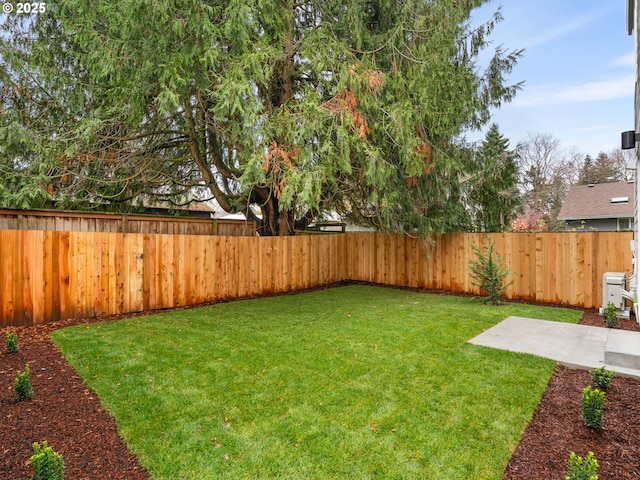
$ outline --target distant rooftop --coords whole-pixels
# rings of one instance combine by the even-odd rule
[[[558,215],[558,220],[573,220],[634,217],[635,187],[634,183],[622,182],[572,186]]]

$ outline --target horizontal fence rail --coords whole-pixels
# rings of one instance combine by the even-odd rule
[[[373,233],[353,233],[333,235],[304,235],[292,237],[232,237],[201,235],[133,234],[101,232],[73,232],[30,230],[0,230],[0,326],[37,324],[50,321],[153,310],[309,288],[345,280],[362,281],[408,287],[438,289],[476,294],[480,293],[469,277],[469,260],[475,258],[472,245],[482,246],[485,236],[481,234],[446,234],[423,239]],[[629,245],[633,233],[606,232],[564,233],[515,233],[491,234],[497,253],[513,273],[509,278],[512,282],[506,297],[590,308],[601,306],[601,283],[603,273],[610,271],[631,273],[632,257]]]

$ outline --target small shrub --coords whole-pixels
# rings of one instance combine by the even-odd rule
[[[606,390],[611,382],[614,375],[614,371],[608,370],[606,370],[604,366],[597,369],[590,370],[589,374],[591,378],[595,384],[599,389]]]
[[[488,237],[488,243],[482,251],[475,245],[471,245],[476,255],[476,260],[469,260],[470,275],[472,279],[472,284],[478,287],[489,295],[484,302],[495,305],[499,304],[507,287],[513,283],[512,281],[505,285],[505,280],[507,276],[513,273],[513,272],[505,268],[500,257],[494,253],[495,246],[491,238]]]
[[[612,328],[616,326],[618,320],[616,307],[613,303],[609,303],[604,309],[603,313],[604,317],[607,327]]]
[[[31,465],[35,474],[33,480],[64,480],[64,467],[63,456],[53,451],[51,447],[48,446],[46,441],[44,441],[41,447],[37,442],[33,444],[34,454],[30,459]]]
[[[598,430],[602,429],[602,417],[605,398],[605,392],[587,386],[587,387],[583,389],[582,412],[582,417],[587,427]]]
[[[15,390],[18,401],[21,401],[33,398],[34,395],[29,374],[29,366],[30,365],[26,364],[24,372],[18,371],[15,380]]]
[[[596,475],[598,464],[594,456],[593,452],[588,452],[587,456],[584,459],[572,452],[569,459],[568,464],[567,473],[564,480],[598,480],[598,476]]]
[[[15,331],[11,331],[6,333],[6,348],[9,353],[14,353],[18,352],[19,347],[18,344],[18,337],[16,332]]]

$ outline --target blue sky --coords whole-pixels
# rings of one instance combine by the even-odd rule
[[[524,54],[509,78],[511,83],[525,81],[524,86],[512,103],[504,105],[493,113],[493,121],[499,125],[500,131],[509,141],[512,148],[519,142],[527,139],[528,134],[550,134],[559,140],[564,148],[574,148],[585,154],[596,155],[601,151],[607,152],[620,147],[620,132],[634,129],[634,89],[635,69],[634,38],[626,33],[626,0],[493,0],[473,12],[473,23],[485,22],[500,6],[503,18],[492,34],[493,48],[500,45],[509,51],[524,48]],[[470,141],[485,137],[483,133],[467,135]]]

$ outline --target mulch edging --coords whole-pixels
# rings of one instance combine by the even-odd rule
[[[595,431],[585,426],[581,417],[582,389],[592,383],[587,371],[570,369],[558,364],[538,407],[524,432],[522,438],[505,470],[503,480],[527,480],[536,479],[563,480],[570,453],[574,452],[583,458],[591,450],[599,464],[598,475],[600,480],[640,479],[640,381],[633,379],[615,376],[606,393],[605,408],[603,414],[603,430]],[[584,313],[581,324],[604,327],[604,319],[593,310],[589,310]],[[640,327],[633,317],[629,320],[621,320],[617,328],[640,332]]]
[[[53,450],[63,455],[65,467],[65,478],[88,480],[146,480],[151,477],[138,463],[137,459],[129,452],[117,431],[115,420],[102,408],[96,395],[86,387],[83,381],[67,363],[59,350],[47,336],[55,328],[83,322],[71,321],[34,327],[17,327],[19,342],[19,352],[11,354],[5,352],[3,345],[7,329],[1,330],[2,350],[0,357],[0,422],[0,479],[25,480],[32,478],[33,471],[28,460],[33,454],[32,443],[46,441]],[[35,395],[32,400],[17,403],[14,390],[14,380],[18,370],[23,371],[27,362],[30,367],[30,376]]]

